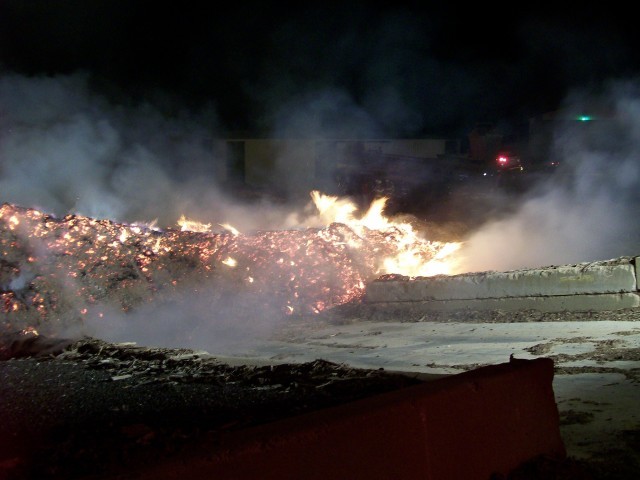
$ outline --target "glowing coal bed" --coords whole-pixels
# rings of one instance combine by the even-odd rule
[[[208,232],[206,227],[182,218],[182,229],[158,229],[152,226],[133,225],[75,215],[59,218],[36,210],[5,203],[0,209],[0,307],[5,331],[62,336],[87,335],[122,341],[137,341],[135,332],[146,331],[141,341],[170,346],[194,346],[207,349],[208,330],[215,331],[219,341],[234,330],[254,332],[290,318],[313,316],[336,306],[359,301],[364,294],[366,284],[386,274],[414,272],[442,273],[448,267],[446,256],[457,249],[457,244],[429,241],[418,236],[409,225],[390,223],[381,215],[384,199],[358,220],[354,218],[351,206],[317,193],[314,198],[320,211],[335,210],[332,218],[339,218],[322,228],[306,228],[241,234],[228,225],[222,233]],[[366,226],[374,216],[382,228]]]

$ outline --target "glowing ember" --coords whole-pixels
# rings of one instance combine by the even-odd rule
[[[222,261],[221,263],[231,267],[235,267],[237,265],[237,261],[234,259],[230,257],[228,257],[228,258]]]
[[[185,293],[209,295],[212,311],[237,301],[240,309],[249,303],[255,307],[251,314],[269,312],[289,315],[314,313],[361,298],[366,284],[384,274],[419,276],[449,273],[453,263],[450,257],[460,244],[432,242],[420,238],[409,223],[395,223],[383,216],[386,199],[376,200],[364,215],[356,217],[356,207],[349,201],[312,192],[312,198],[328,227],[258,232],[246,236],[224,223],[225,233],[212,233],[209,225],[182,217],[179,222],[181,230],[170,229],[163,231],[142,225],[128,225],[70,214],[60,219],[35,210],[4,204],[0,209],[0,314],[7,325],[14,328],[41,327],[48,323],[73,324],[88,318],[102,318],[106,309],[127,312],[144,304],[168,298],[183,298]]]

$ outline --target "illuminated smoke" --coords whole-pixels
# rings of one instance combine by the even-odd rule
[[[562,120],[558,121],[555,130],[551,158],[560,162],[560,168],[554,175],[541,183],[517,205],[513,213],[489,222],[470,236],[461,251],[462,263],[468,271],[500,270],[604,260],[624,256],[633,256],[640,253],[640,224],[636,221],[640,196],[640,92],[637,82],[612,82],[604,93],[596,96],[581,92],[573,94],[559,113]],[[576,120],[580,114],[595,112],[590,122]]]
[[[180,215],[187,214],[204,221],[240,220],[234,226],[243,230],[272,227],[284,223],[291,210],[277,207],[270,201],[248,202],[232,201],[222,193],[225,178],[219,170],[224,163],[222,153],[215,149],[213,139],[221,133],[214,110],[206,105],[199,111],[187,111],[171,104],[167,112],[149,104],[121,104],[98,93],[90,87],[88,77],[79,73],[71,75],[28,77],[16,74],[3,74],[0,79],[0,201],[34,208],[61,216],[72,213],[130,223],[155,221],[161,227],[175,226]]]

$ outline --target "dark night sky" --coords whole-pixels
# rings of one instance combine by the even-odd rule
[[[407,136],[454,132],[480,121],[517,121],[531,115],[557,108],[571,88],[596,88],[609,79],[636,75],[640,65],[639,33],[632,15],[609,2],[598,2],[598,7],[530,7],[528,11],[508,6],[492,7],[490,3],[438,2],[299,2],[290,6],[284,2],[237,2],[223,7],[217,2],[136,0],[3,0],[0,4],[0,68],[25,75],[55,75],[89,71],[94,85],[117,98],[175,103],[195,109],[211,105],[227,130],[270,131],[286,104],[308,100],[320,92],[340,92],[342,100],[360,109],[381,134]],[[324,123],[341,118],[340,106],[325,111]]]

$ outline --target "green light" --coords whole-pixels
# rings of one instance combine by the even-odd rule
[[[594,118],[592,116],[586,115],[580,115],[576,117],[576,120],[584,122],[590,121]]]

